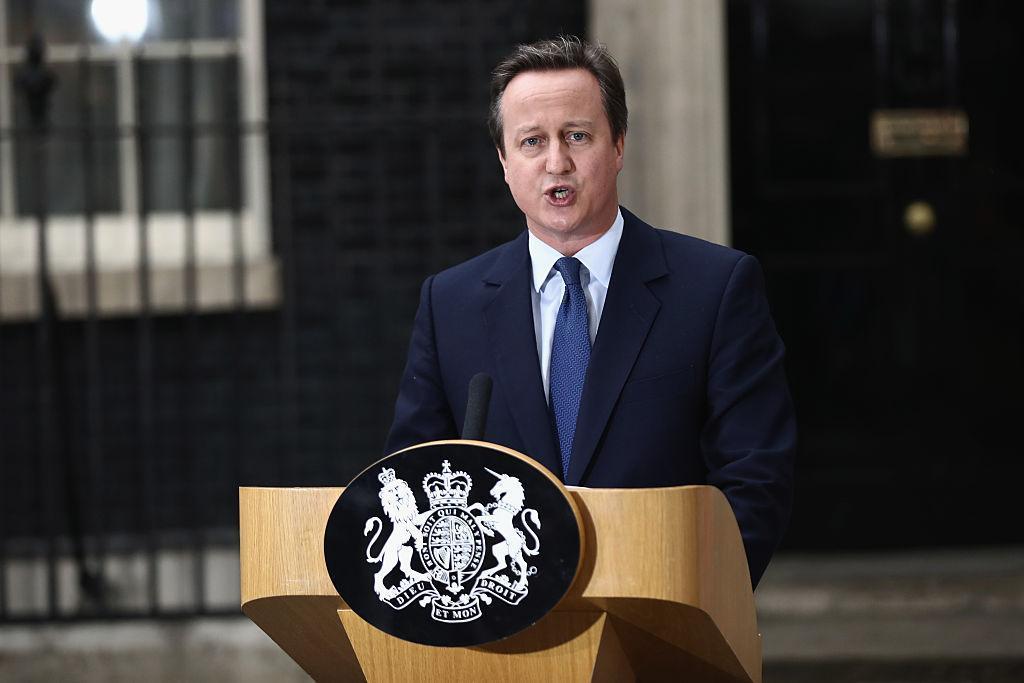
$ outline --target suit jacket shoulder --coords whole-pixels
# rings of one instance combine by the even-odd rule
[[[434,276],[432,284],[436,291],[442,292],[447,295],[478,295],[479,291],[465,287],[470,283],[475,284],[486,282],[493,282],[497,284],[510,275],[515,268],[528,266],[527,232],[525,230],[514,239],[491,249],[477,256],[439,272]]]
[[[649,231],[655,235],[664,255],[666,266],[672,278],[679,278],[679,282],[687,284],[716,282],[724,278],[728,278],[740,260],[749,255],[740,250],[681,233],[651,226],[624,209],[624,216],[634,229],[640,231]]]

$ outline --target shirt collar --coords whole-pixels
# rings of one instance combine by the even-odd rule
[[[602,284],[606,289],[609,285],[614,262],[623,229],[624,221],[621,210],[617,210],[616,217],[609,229],[597,240],[575,254],[591,276]],[[563,255],[536,237],[532,232],[528,232],[528,245],[532,268],[534,290],[540,292],[552,273],[554,264]]]

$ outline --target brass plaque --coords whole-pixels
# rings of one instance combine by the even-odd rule
[[[876,156],[889,158],[935,156],[962,156],[968,152],[968,117],[962,109],[887,109],[873,111],[871,119],[871,145]]]

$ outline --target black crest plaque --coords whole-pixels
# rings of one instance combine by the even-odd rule
[[[578,571],[582,549],[580,516],[563,486],[542,465],[510,449],[477,441],[445,441],[419,445],[388,456],[357,475],[339,498],[329,518],[323,542],[328,573],[342,598],[357,614],[378,629],[405,640],[436,646],[473,646],[505,638],[537,622],[566,594]]]

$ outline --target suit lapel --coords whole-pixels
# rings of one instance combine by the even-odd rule
[[[511,243],[484,279],[484,287],[493,291],[493,296],[484,304],[484,318],[489,344],[498,370],[501,392],[506,396],[509,408],[526,449],[526,454],[543,464],[556,474],[561,473],[561,463],[556,445],[542,385],[536,346],[530,288],[532,284],[526,232]]]
[[[613,268],[611,280],[596,339],[592,351],[583,393],[566,484],[579,485],[603,435],[612,411],[660,307],[660,302],[651,292],[646,283],[668,273],[662,246],[654,230],[623,209],[624,227]]]

